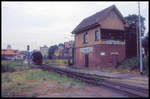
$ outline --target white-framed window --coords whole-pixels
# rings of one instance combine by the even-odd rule
[[[98,30],[96,30],[95,33],[95,41],[96,41],[100,40],[100,34]]]
[[[84,41],[83,43],[88,43],[88,34],[87,31],[84,35],[84,39],[83,37]]]

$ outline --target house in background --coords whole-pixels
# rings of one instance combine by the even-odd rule
[[[15,50],[11,49],[11,46],[9,45],[8,44],[7,49],[2,49],[1,55],[2,53],[2,59],[13,60],[24,60],[26,55],[20,51],[19,50]]]
[[[88,67],[91,68],[102,68],[114,66],[115,67],[120,61],[124,60],[126,55],[125,50],[125,28],[127,24],[126,23],[122,15],[116,7],[117,6],[113,5],[99,12],[95,13],[95,14],[84,19],[72,32],[75,36],[74,58],[74,61],[75,65]]]
[[[1,55],[2,53],[2,59],[9,59],[7,60],[12,59],[19,53],[14,52],[12,49],[11,49],[2,49]]]
[[[64,48],[65,52],[64,50],[64,56],[68,58],[72,57],[73,55],[74,42],[75,41],[70,40],[72,41],[64,42],[64,46],[65,50]]]
[[[25,55],[21,53],[19,53],[12,59],[17,60],[24,60],[25,59]]]
[[[63,45],[59,45],[57,51],[59,54],[58,58],[64,58],[64,46]]]
[[[40,47],[40,51],[44,59],[47,59],[48,57],[48,49],[49,49],[46,45],[42,47]]]

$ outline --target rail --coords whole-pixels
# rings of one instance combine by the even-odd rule
[[[135,86],[133,86],[129,85],[114,81],[107,80],[103,77],[98,76],[91,74],[83,73],[67,69],[68,68],[59,68],[54,66],[50,66],[46,64],[43,64],[40,66],[35,67],[38,68],[48,71],[52,71],[56,72],[60,74],[64,74],[68,76],[73,78],[78,79],[87,83],[92,84],[99,86],[103,86],[117,90],[130,97],[148,97],[148,89],[143,88]]]

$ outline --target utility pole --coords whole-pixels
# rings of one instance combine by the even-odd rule
[[[4,56],[3,56],[5,60],[5,48],[4,50]]]
[[[140,12],[140,2],[138,2],[139,16],[139,41],[140,45],[139,43],[140,51],[140,70],[141,76],[143,73],[143,67],[142,54],[142,46],[141,33],[141,25]]]
[[[30,47],[31,46],[27,45],[28,57],[27,55],[28,64],[28,68],[30,63],[29,57],[30,59],[30,54],[29,49],[30,51]]]
[[[138,22],[136,22],[136,34],[137,38],[136,36],[137,41],[136,39],[137,43],[137,59],[139,59],[139,35],[138,26]]]

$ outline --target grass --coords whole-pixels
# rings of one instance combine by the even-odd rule
[[[22,92],[26,91],[30,91],[32,87],[32,86],[27,84],[22,76],[23,75],[17,75],[19,74],[14,72],[12,73],[3,73],[2,76],[2,97],[10,97],[23,96]]]
[[[31,96],[33,97],[37,97],[38,93],[35,93]]]
[[[135,57],[133,58],[127,59],[121,62],[118,66],[117,70],[120,71],[118,70],[122,71],[121,70],[132,72],[130,71],[135,71],[139,72],[140,62],[139,64],[139,59]],[[149,56],[143,58],[143,68],[144,74],[148,75],[149,73],[149,62],[148,57]]]
[[[51,60],[47,59],[49,60],[44,60],[44,63],[53,65],[66,66],[68,65],[68,60],[66,59],[53,59]]]
[[[1,65],[2,63],[1,67],[2,65],[2,72],[9,72],[20,71],[29,69],[30,68],[26,65],[28,64],[24,64],[23,61],[16,61],[12,60],[8,60],[6,61],[2,61]]]
[[[69,87],[71,87],[77,84],[82,84],[81,82],[75,79],[67,77],[66,75],[60,75],[56,73],[53,72],[43,71],[40,69],[29,69],[29,70],[18,72],[8,72],[2,73],[2,97],[9,97],[26,96],[25,92],[32,92],[37,87],[39,83],[43,83],[45,81],[53,82],[63,86],[65,83],[70,82],[69,85],[70,83]],[[36,97],[38,94],[35,92],[31,94],[31,97]],[[58,87],[57,85],[56,87]]]
[[[100,71],[102,72],[117,73],[127,73],[127,72],[139,74],[139,70],[140,64],[139,63],[139,59],[135,57],[131,58],[124,60],[121,62],[119,64],[116,69],[115,67],[101,68]],[[144,74],[148,75],[149,73],[149,61],[148,57],[144,57],[143,60],[143,68]]]
[[[130,58],[123,61],[119,64],[118,69],[133,69],[138,67],[139,66],[139,62],[137,58],[135,56],[134,58]]]
[[[143,60],[144,72],[145,74],[149,75],[149,55],[148,57],[144,57]]]
[[[103,72],[107,72],[111,73],[115,72],[116,69],[113,67],[109,67],[107,68],[101,68],[100,71]]]

